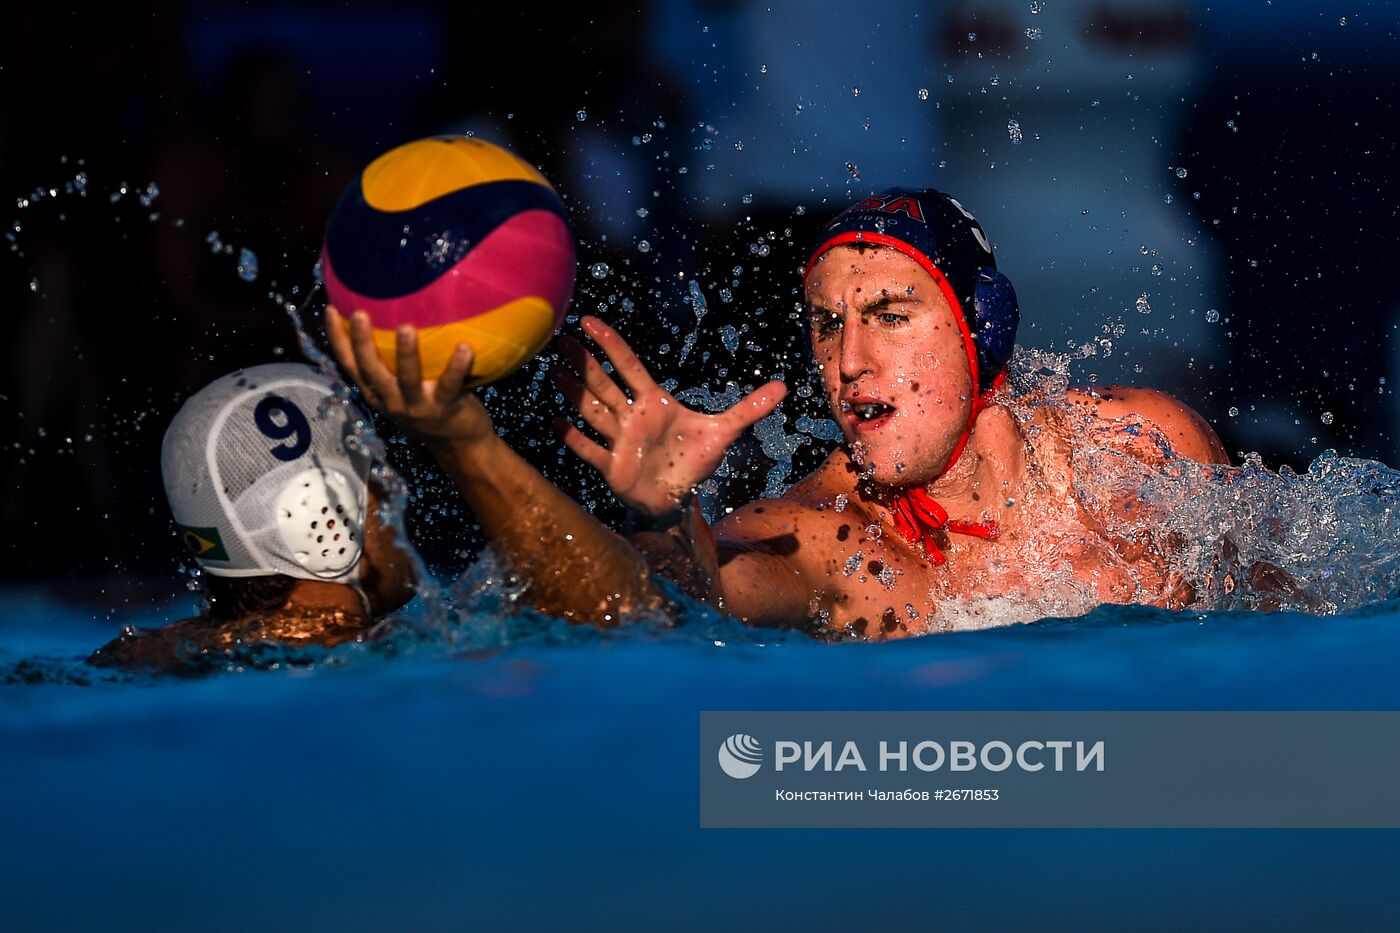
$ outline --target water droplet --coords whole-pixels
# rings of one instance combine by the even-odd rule
[[[917,93],[918,99],[923,100],[928,100],[930,91],[926,88],[920,88]]]
[[[1188,170],[1184,167],[1178,167],[1175,171],[1176,177],[1183,179],[1188,176]]]
[[[975,42],[978,35],[974,32],[967,33],[967,38],[969,42]]]
[[[845,509],[848,503],[848,497],[844,494],[838,494],[835,498],[834,512],[841,512]]]
[[[754,197],[751,193],[747,193],[742,196],[742,204],[749,205],[753,203]]]
[[[143,193],[139,197],[139,203],[144,207],[149,207],[160,194],[159,189],[155,182],[151,182],[147,186]]]
[[[240,250],[237,266],[237,273],[244,282],[253,282],[258,276],[258,259],[255,253],[245,247]]]
[[[847,161],[845,165],[846,170],[853,180],[860,180],[860,172],[858,166],[851,162]]]
[[[1239,416],[1239,408],[1235,406],[1231,406],[1227,412],[1228,416],[1232,418]]]
[[[32,277],[29,283],[29,288],[32,293],[37,293],[39,289],[39,281],[37,277]]]
[[[644,239],[638,242],[637,247],[640,252],[645,253],[649,252],[652,248],[650,242]]]
[[[861,89],[858,87],[853,87],[852,90],[853,97],[859,97],[861,94]]]
[[[576,112],[576,118],[578,122],[583,122],[587,120],[587,111],[582,109]]]
[[[640,218],[645,218],[649,215],[649,211],[646,207],[641,207],[636,210],[636,215]]]
[[[1169,204],[1173,203],[1174,197],[1170,194],[1166,194],[1163,199],[1165,204]]]
[[[1330,425],[1333,423],[1334,419],[1333,413],[1329,411],[1326,411],[1322,413],[1320,420],[1325,425]]]
[[[1339,26],[1345,27],[1348,21],[1346,16],[1341,16],[1339,19]]]
[[[1042,32],[1041,27],[1026,27],[1025,34],[1027,38],[1033,41],[1039,41],[1042,37]]]
[[[722,343],[731,354],[737,351],[739,343],[739,335],[736,329],[731,325],[725,325],[720,328],[720,335]],[[721,298],[724,299],[726,292],[721,290]]]
[[[760,73],[767,73],[768,68],[767,64],[760,64]]]
[[[1148,294],[1142,293],[1136,300],[1135,305],[1138,312],[1143,314],[1147,314],[1151,313],[1151,308]]]
[[[590,274],[596,279],[600,280],[606,278],[610,271],[609,266],[603,262],[596,262],[590,268]]]
[[[795,209],[795,214],[798,216],[803,216],[806,212],[806,208],[802,205],[798,205]]]
[[[733,145],[734,151],[742,151],[744,147],[743,141],[738,139]]]
[[[1220,318],[1220,314],[1218,310],[1214,308],[1210,308],[1206,313],[1205,317],[1208,323],[1217,323]]]
[[[1233,132],[1238,132],[1238,127],[1234,119],[1230,119],[1226,121],[1226,126]]]
[[[1012,145],[1018,145],[1022,142],[1023,134],[1018,120],[1014,119],[1010,119],[1007,124],[1007,129],[1009,138]]]
[[[1033,15],[1037,15],[1043,10],[1044,6],[1043,2],[1040,0],[1033,0],[1030,4],[1030,11]]]

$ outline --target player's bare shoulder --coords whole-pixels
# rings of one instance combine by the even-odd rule
[[[1169,394],[1152,389],[1120,386],[1111,386],[1103,388],[1071,389],[1068,394],[1069,401],[1088,410],[1100,427],[1094,431],[1097,440],[1117,444],[1141,459],[1158,461],[1170,456],[1183,457],[1203,463],[1227,464],[1229,459],[1223,445],[1210,425],[1194,410]],[[1109,425],[1117,425],[1121,430],[1110,429]]]
[[[781,498],[758,500],[734,511],[715,526],[716,539],[721,548],[733,551],[766,553],[787,557],[801,557],[803,544],[832,531],[843,519],[842,513],[853,499],[854,479],[843,455],[833,455],[822,466],[795,485]],[[821,555],[809,554],[813,559]]]

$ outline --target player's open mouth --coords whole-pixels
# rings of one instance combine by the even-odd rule
[[[856,431],[861,432],[872,430],[882,425],[896,411],[893,406],[877,401],[848,402],[845,407]]]

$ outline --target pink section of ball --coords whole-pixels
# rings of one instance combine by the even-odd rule
[[[347,315],[355,310],[367,311],[375,328],[390,329],[406,324],[424,328],[468,319],[524,297],[538,296],[548,301],[555,312],[555,327],[559,327],[572,292],[575,272],[574,243],[568,227],[558,216],[547,211],[533,210],[520,213],[502,224],[432,283],[416,292],[392,298],[370,298],[347,288],[336,273],[328,252],[322,251],[322,273],[331,304]]]

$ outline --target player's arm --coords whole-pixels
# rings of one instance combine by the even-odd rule
[[[333,308],[328,311],[328,333],[335,355],[370,403],[424,442],[456,483],[494,549],[529,583],[524,598],[539,611],[573,620],[604,625],[615,624],[623,613],[661,604],[643,556],[530,466],[496,434],[488,413],[472,391],[464,387],[472,360],[472,349],[461,343],[440,379],[423,381],[416,334],[410,326],[398,331],[396,376],[390,373],[376,351],[368,318],[362,313],[354,315],[349,336]]]
[[[732,513],[716,526],[714,534],[717,548],[718,590],[724,610],[748,624],[810,629],[814,606],[823,607],[829,602],[820,573],[815,570],[821,562],[813,562],[814,544],[811,534],[811,510],[786,500],[760,500]]]
[[[1161,449],[1164,439],[1172,454],[1202,463],[1229,466],[1230,460],[1219,437],[1199,414],[1170,395],[1150,389],[1112,387],[1092,394],[1079,392],[1077,401],[1094,404],[1099,417],[1138,425],[1149,430],[1118,434],[1125,450],[1149,464],[1162,464],[1168,459]],[[1320,601],[1280,566],[1259,559],[1246,567],[1238,563],[1238,548],[1227,534],[1219,539],[1216,575],[1220,581],[1231,580],[1231,590],[1247,580],[1255,599],[1255,607],[1268,610],[1297,605],[1316,607]],[[1204,583],[1208,589],[1216,585],[1216,581],[1191,581],[1169,576],[1156,603],[1169,608],[1180,608],[1202,598],[1211,599],[1213,594],[1199,591],[1198,583]],[[1235,471],[1229,470],[1222,477],[1228,482]]]

